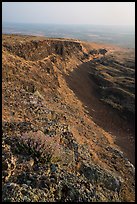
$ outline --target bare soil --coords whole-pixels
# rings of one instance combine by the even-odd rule
[[[66,80],[69,86],[80,100],[84,103],[83,104],[89,112],[89,114],[92,118],[94,122],[104,129],[106,131],[110,133],[115,139],[115,143],[120,146],[122,150],[133,164],[135,164],[135,140],[134,142],[135,134],[135,125],[134,118],[130,118],[130,120],[125,120],[118,111],[113,109],[112,107],[107,104],[103,103],[100,99],[100,94],[96,91],[98,91],[98,89],[97,85],[93,82],[89,76],[90,69],[90,62],[86,62],[81,65],[67,76],[66,75]]]

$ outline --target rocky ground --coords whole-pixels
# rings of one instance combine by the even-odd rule
[[[135,168],[131,161],[116,143],[116,136],[107,131],[92,118],[92,114],[85,105],[76,91],[79,86],[78,81],[82,79],[80,75],[75,82],[72,74],[79,71],[81,66],[87,69],[89,76],[88,80],[94,81],[96,75],[101,77],[98,93],[102,99],[100,103],[108,103],[113,106],[114,112],[117,108],[123,116],[124,109],[131,113],[133,119],[134,111],[134,63],[133,58],[129,58],[129,55],[124,54],[125,58],[129,60],[126,65],[127,69],[126,73],[122,71],[125,65],[118,64],[118,60],[124,63],[125,59],[117,53],[127,53],[129,52],[114,46],[82,42],[76,40],[62,39],[51,39],[39,37],[11,35],[3,35],[2,38],[2,202],[42,202],[97,202],[101,201],[112,202],[127,202],[135,201]],[[111,88],[116,87],[111,93],[116,97],[115,101],[108,93],[109,86],[108,81],[114,81]],[[115,94],[115,90],[122,90],[118,96]],[[108,69],[106,63],[111,64],[112,70]],[[115,62],[117,65],[117,71],[113,72]],[[120,72],[121,79],[119,81],[117,72]],[[116,57],[117,61],[110,62],[111,59]],[[119,101],[122,93],[125,99]],[[110,71],[115,77],[111,80]],[[125,77],[129,83],[124,82]],[[126,113],[124,120],[127,120]],[[75,86],[71,86],[74,81]],[[125,104],[125,100],[130,102]],[[106,79],[105,85],[103,79]],[[106,75],[107,69],[109,74]]]

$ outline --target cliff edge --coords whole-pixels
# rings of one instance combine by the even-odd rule
[[[134,51],[129,49],[125,49],[110,45],[83,42],[78,40],[68,39],[59,39],[20,35],[3,35],[2,38],[2,201],[7,202],[97,202],[127,202],[135,201],[135,178],[134,155],[134,99],[135,95],[134,90]],[[127,141],[127,150],[125,145]]]

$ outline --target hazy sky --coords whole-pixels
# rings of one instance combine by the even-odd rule
[[[32,23],[43,23],[66,24],[83,24],[106,25],[135,25],[135,2],[2,2],[2,22],[18,22],[27,23],[25,22]]]

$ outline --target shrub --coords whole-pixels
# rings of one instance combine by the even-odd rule
[[[61,160],[62,155],[62,148],[60,144],[59,143],[59,139],[57,136],[53,138],[54,137],[48,137],[50,136],[46,135],[41,131],[33,132],[31,131],[27,133],[21,133],[23,134],[19,137],[18,142],[17,151],[20,153],[24,154],[28,154],[32,156],[36,161],[38,161],[42,163],[51,161],[51,159],[57,162],[57,161]]]

